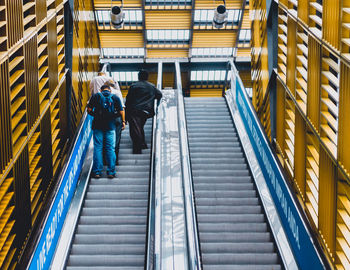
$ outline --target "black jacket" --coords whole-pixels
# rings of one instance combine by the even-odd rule
[[[154,100],[156,99],[159,101],[162,97],[161,91],[157,89],[154,85],[147,81],[138,81],[131,85],[127,95],[125,104],[127,113],[135,111],[145,111],[149,113],[149,117],[154,115]]]

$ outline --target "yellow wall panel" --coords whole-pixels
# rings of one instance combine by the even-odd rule
[[[195,2],[195,8],[198,9],[213,9],[219,5],[224,3],[222,1],[218,2],[211,0],[198,0],[196,1]],[[240,0],[226,0],[226,8],[229,9],[241,9],[242,5],[242,1]]]
[[[243,71],[243,70],[239,72],[239,74],[245,87],[250,88],[252,88],[252,83],[251,74],[250,70],[246,71]]]
[[[222,95],[222,89],[220,88],[207,88],[205,89],[190,89],[190,97],[221,97]]]
[[[148,49],[147,52],[147,57],[150,58],[169,58],[184,57],[188,57],[188,51],[187,49],[181,50],[183,49],[175,49],[171,50],[163,49],[165,50],[159,49]]]
[[[166,11],[162,10],[147,10],[145,13],[145,18],[147,29],[190,29],[191,23],[191,10],[170,10]]]
[[[107,32],[102,32],[101,30],[100,35],[101,43],[101,47],[112,48],[122,48],[129,47],[136,48],[143,47],[144,45],[143,39],[143,35],[141,31],[135,31],[121,32],[117,31]]]
[[[194,31],[193,36],[193,40],[192,47],[234,47],[235,45],[236,36],[236,32],[234,31]]]
[[[124,0],[124,7],[130,8],[135,7],[142,7],[142,0]],[[96,8],[102,8],[111,7],[111,1],[109,0],[94,0],[95,9]],[[115,2],[118,3],[120,2]]]

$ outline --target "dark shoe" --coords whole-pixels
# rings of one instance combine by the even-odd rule
[[[115,178],[116,175],[114,174],[110,175],[107,175],[107,177],[111,179]]]
[[[133,154],[142,154],[141,147],[140,149],[138,145],[137,147],[133,147]]]
[[[147,144],[143,144],[142,147],[142,149],[148,149],[148,148]]]
[[[97,179],[102,177],[100,176],[102,175],[98,174],[92,173],[91,177],[93,178],[97,178]]]

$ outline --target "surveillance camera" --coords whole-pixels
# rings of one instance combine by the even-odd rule
[[[112,26],[116,29],[122,28],[124,23],[124,17],[125,15],[121,7],[117,6],[113,6],[111,10],[111,22]]]
[[[214,13],[213,24],[215,28],[220,28],[224,27],[227,22],[228,13],[225,6],[224,5],[220,5],[215,9]]]

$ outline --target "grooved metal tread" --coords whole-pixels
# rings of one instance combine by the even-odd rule
[[[203,269],[222,270],[228,269],[233,270],[263,270],[282,269],[279,256],[276,251],[258,196],[255,186],[251,177],[241,145],[224,98],[185,98],[185,109],[187,124],[188,137],[194,185],[194,191]]]
[[[144,269],[147,222],[150,155],[150,149],[143,150],[141,155],[132,154],[132,144],[129,135],[128,125],[122,133],[119,155],[119,164],[117,167],[117,176],[113,179],[108,179],[104,173],[104,177],[97,179],[91,178],[81,212],[66,267],[67,270],[90,269],[122,269],[129,270]],[[149,148],[151,145],[151,134],[152,120],[148,120],[145,126],[146,141]]]

